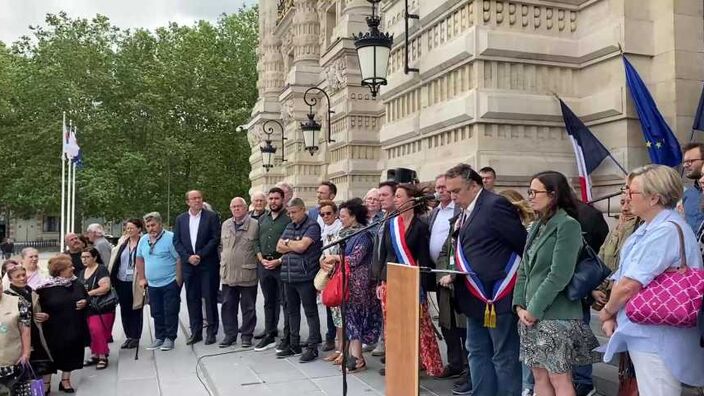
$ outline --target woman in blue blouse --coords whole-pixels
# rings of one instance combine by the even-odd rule
[[[633,214],[645,221],[628,239],[622,248],[619,268],[611,277],[615,282],[608,302],[599,313],[604,333],[611,337],[605,351],[604,362],[610,361],[615,353],[629,351],[638,381],[639,395],[644,396],[680,396],[682,383],[697,386],[704,386],[704,349],[699,347],[699,338],[696,328],[680,328],[662,325],[642,325],[631,322],[626,315],[625,307],[629,300],[667,269],[679,266],[680,259],[679,236],[675,223],[683,230],[686,260],[689,267],[702,268],[702,260],[696,238],[685,220],[673,210],[682,196],[683,186],[680,176],[673,168],[660,165],[647,165],[631,172],[628,176],[626,198]]]

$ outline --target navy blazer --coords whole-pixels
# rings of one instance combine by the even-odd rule
[[[506,275],[505,268],[512,254],[516,253],[522,256],[526,240],[526,230],[515,207],[505,198],[489,191],[482,190],[470,215],[460,230],[455,232],[462,244],[463,253],[485,288],[485,293],[491,294],[496,281],[504,279]],[[476,319],[484,320],[485,304],[470,294],[465,282],[466,276],[458,275],[455,279],[455,291],[458,310],[463,313]],[[512,293],[495,304],[496,314],[511,312],[513,295]]]
[[[193,251],[190,235],[189,222],[189,212],[182,213],[176,218],[174,230],[174,246],[181,260],[183,270],[187,272],[195,268],[202,267],[205,269],[219,269],[219,255],[218,248],[220,241],[221,226],[219,216],[215,213],[208,210],[202,209],[195,247],[197,251]],[[188,257],[195,254],[201,256],[201,263],[197,266],[193,266],[188,263]]]

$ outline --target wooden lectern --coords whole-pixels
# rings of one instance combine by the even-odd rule
[[[387,300],[386,304],[387,312],[385,331],[389,338],[385,339],[386,357],[385,394],[389,396],[417,396],[419,392],[419,348],[420,304],[420,273],[419,268],[400,264],[387,263]]]

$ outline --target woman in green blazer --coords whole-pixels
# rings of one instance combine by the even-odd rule
[[[575,198],[564,175],[553,171],[538,173],[532,178],[528,195],[531,206],[539,216],[530,233],[515,287],[513,305],[519,318],[520,358],[533,372],[535,379],[535,393],[541,396],[561,395],[570,396],[576,395],[571,378],[572,366],[591,364],[599,360],[598,355],[591,351],[598,346],[597,340],[587,325],[582,323],[582,310],[580,301],[569,301],[564,290],[573,276],[578,257],[583,245],[580,223],[576,220],[577,212]]]

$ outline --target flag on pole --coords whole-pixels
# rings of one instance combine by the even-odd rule
[[[75,129],[70,127],[65,135],[64,146],[64,153],[70,161],[74,161],[76,157],[78,157],[80,152],[80,148],[77,143]]]
[[[681,148],[677,139],[659,111],[655,102],[645,84],[640,77],[637,71],[624,55],[622,56],[625,69],[626,81],[637,111],[651,161],[656,164],[661,164],[675,167],[681,164],[682,158]]]
[[[77,142],[77,129],[75,126],[72,128],[71,135],[72,146],[75,151],[75,155],[71,159],[78,169],[83,167],[82,157],[82,153],[80,147]]]
[[[603,145],[590,131],[584,124],[561,99],[558,98],[561,107],[564,123],[572,144],[576,159],[580,182],[581,198],[584,203],[592,200],[590,174],[597,168],[606,157],[610,156],[609,152]]]

